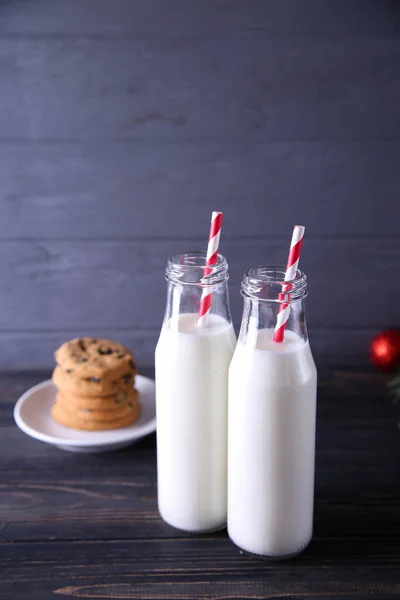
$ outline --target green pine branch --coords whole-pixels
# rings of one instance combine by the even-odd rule
[[[389,392],[393,399],[393,402],[396,404],[400,402],[400,367],[399,367],[397,372],[387,383],[387,385]]]

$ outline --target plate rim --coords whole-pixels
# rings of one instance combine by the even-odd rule
[[[155,416],[149,421],[143,425],[143,429],[139,433],[134,430],[127,432],[123,429],[119,430],[113,430],[115,434],[120,430],[122,435],[119,438],[109,442],[105,441],[87,440],[79,440],[59,438],[39,431],[30,426],[21,416],[21,408],[29,397],[36,391],[54,384],[50,378],[31,387],[22,394],[16,402],[13,411],[14,420],[19,429],[27,435],[35,439],[60,447],[61,445],[65,447],[105,447],[120,443],[138,440],[156,431],[156,418]],[[148,377],[138,374],[135,379],[152,383],[155,387],[155,381]],[[86,434],[90,435],[97,432],[87,431]]]

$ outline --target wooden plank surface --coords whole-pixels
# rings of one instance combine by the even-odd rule
[[[301,4],[287,0],[274,1],[248,0],[245,4],[240,0],[203,0],[199,2],[189,2],[182,0],[113,0],[66,0],[57,3],[46,0],[36,0],[33,8],[31,0],[20,0],[16,3],[4,1],[1,6],[0,34],[11,36],[72,36],[87,35],[99,37],[201,37],[239,36],[260,33],[264,35],[327,36],[390,34],[397,33],[398,13],[394,2],[377,3],[372,0],[337,0],[334,4],[317,0],[303,0]],[[74,18],[79,8],[80,19]]]
[[[144,139],[122,143],[0,143],[0,239],[21,238],[55,239],[78,238],[147,238],[152,236],[169,238],[198,237],[203,241],[211,211],[216,208],[224,212],[224,238],[289,236],[293,222],[305,222],[308,236],[359,236],[363,235],[386,236],[400,235],[400,223],[396,212],[399,181],[400,141],[330,142],[326,141],[256,142],[244,138],[234,141],[171,141],[157,142]]]
[[[72,542],[6,545],[2,548],[10,553],[1,585],[3,600],[15,600],[25,596],[37,600],[54,599],[54,592],[63,597],[82,598],[183,599],[188,600],[269,599],[280,598],[305,600],[309,598],[398,598],[400,592],[398,551],[395,541],[377,537],[362,542],[337,538],[330,541],[328,551],[326,541],[317,539],[302,556],[287,563],[270,563],[243,555],[226,540],[225,533],[207,538],[118,542]],[[23,569],[18,563],[22,556],[25,564]]]
[[[16,370],[16,365],[28,365],[30,369],[50,369],[53,363],[53,353],[63,342],[74,337],[79,337],[83,333],[96,337],[104,336],[110,339],[119,340],[134,351],[141,367],[151,365],[154,361],[154,352],[160,331],[162,316],[157,327],[150,330],[134,330],[126,328],[111,329],[103,325],[97,328],[87,326],[80,328],[58,329],[54,331],[31,331],[27,330],[19,331],[0,331],[0,363],[1,369]],[[370,341],[379,331],[379,326],[373,328],[353,329],[345,328],[323,329],[309,328],[310,340],[314,357],[318,365],[322,366],[331,365],[345,366],[365,365],[369,359],[369,354],[368,350]],[[240,321],[236,320],[236,326]]]
[[[2,66],[2,94],[0,100],[0,137],[11,139],[75,139],[98,140],[127,139],[144,136],[149,139],[234,138],[243,136],[260,140],[282,140],[399,138],[400,120],[394,118],[400,93],[397,66],[400,60],[400,48],[395,36],[352,39],[299,38],[295,45],[287,40],[264,37],[205,40],[187,39],[183,45],[173,40],[152,39],[148,41],[75,39],[0,39],[0,58]]]
[[[13,331],[26,329],[46,331],[57,329],[125,328],[145,330],[151,328],[158,330],[163,318],[166,294],[164,271],[168,255],[203,246],[197,240],[154,240],[145,241],[30,241],[0,242],[0,306],[0,329]],[[309,237],[302,252],[302,262],[310,283],[307,304],[309,312],[309,324],[315,328],[375,327],[377,323],[388,326],[399,319],[399,305],[391,300],[399,293],[399,282],[394,278],[400,258],[400,249],[397,239],[366,239],[340,238],[335,240]],[[226,256],[230,266],[231,303],[236,327],[240,324],[242,301],[239,291],[243,272],[250,266],[261,264],[285,264],[288,242],[286,238],[221,240],[221,252]],[[383,293],[390,280],[390,296]],[[327,277],[320,276],[322,268]],[[384,303],[384,315],[380,314]]]
[[[0,241],[0,306],[0,364],[2,369],[15,369],[16,365],[23,364],[33,368],[51,368],[54,349],[66,339],[85,334],[120,339],[135,351],[141,365],[151,365],[163,317],[166,294],[164,272],[167,255],[194,247],[201,247],[202,241],[155,239],[151,240],[93,241],[34,241]],[[302,263],[307,270],[310,284],[307,311],[312,346],[317,362],[327,365],[363,364],[368,361],[368,343],[381,328],[391,326],[400,319],[399,304],[391,300],[400,293],[398,280],[393,277],[399,263],[399,246],[396,238],[311,238],[307,239],[302,255]],[[284,263],[288,240],[282,236],[265,239],[226,239],[221,245],[221,250],[227,257],[230,264],[230,297],[234,326],[239,331],[243,299],[239,293],[242,274],[249,265],[267,261],[271,264]],[[323,264],[328,266],[327,276],[321,279]]]
[[[331,598],[360,600],[398,598],[400,594],[400,515],[398,469],[400,455],[399,432],[396,426],[397,413],[387,397],[382,376],[361,371],[334,371],[320,375],[317,435],[315,531],[313,542],[301,556],[286,562],[263,561],[243,554],[228,539],[225,532],[203,536],[189,536],[166,526],[157,515],[155,437],[151,436],[124,450],[96,455],[80,455],[64,452],[26,437],[13,424],[11,411],[16,398],[26,388],[44,378],[45,373],[4,375],[0,378],[0,573],[0,596],[2,600],[47,600],[57,595],[74,598],[222,599],[289,598],[295,600]]]
[[[322,364],[367,363],[367,342],[377,330],[399,323],[397,270],[399,225],[397,191],[399,187],[400,121],[397,117],[400,94],[399,69],[399,12],[395,3],[366,0],[321,1],[207,0],[192,3],[186,0],[17,0],[0,3],[0,275],[0,368],[50,368],[52,351],[59,342],[84,330],[125,340],[141,355],[142,364],[151,364],[166,297],[162,274],[165,257],[176,249],[202,247],[211,209],[224,210],[224,250],[231,264],[232,305],[236,328],[240,319],[239,279],[244,268],[259,262],[284,262],[292,223],[305,222],[308,231],[302,264],[311,281],[308,311],[315,355]]]

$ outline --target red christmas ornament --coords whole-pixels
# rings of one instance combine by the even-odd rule
[[[370,346],[370,354],[371,362],[383,371],[394,371],[400,364],[400,331],[395,329],[389,329],[382,332],[371,341]]]

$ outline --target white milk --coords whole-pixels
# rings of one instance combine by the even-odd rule
[[[225,526],[227,515],[227,422],[228,370],[236,342],[233,326],[221,317],[209,314],[206,326],[201,328],[196,325],[197,314],[182,314],[175,319],[164,324],[156,350],[157,455],[158,461],[158,501],[160,514],[166,522],[180,529],[193,532],[214,530]]]
[[[272,341],[273,329],[264,329],[258,332],[256,344],[245,345],[239,340],[229,371],[228,512],[228,534],[239,547],[252,553],[273,557],[284,557],[302,550],[312,538],[313,515],[316,393],[317,375],[309,344],[290,331],[286,331],[284,342],[277,344]]]

